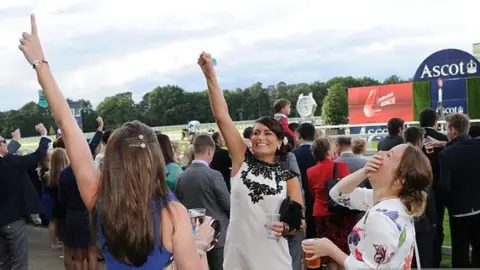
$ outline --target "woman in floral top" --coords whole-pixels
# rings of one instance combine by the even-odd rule
[[[432,179],[432,174],[428,159],[420,150],[410,145],[401,144],[386,152],[381,151],[370,159],[364,168],[344,178],[330,191],[330,195],[336,202],[352,209],[356,209],[367,212],[352,230],[348,237],[350,255],[346,254],[328,239],[324,238],[311,241],[304,241],[302,245],[305,252],[314,254],[313,259],[322,256],[329,256],[346,269],[375,269],[379,268],[410,269],[415,247],[415,234],[413,222],[413,218],[423,213],[426,201],[426,190]],[[368,176],[374,190],[356,187],[363,181]]]

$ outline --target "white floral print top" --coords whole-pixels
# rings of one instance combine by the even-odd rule
[[[414,252],[415,236],[415,232],[413,222],[413,217],[408,214],[404,205],[398,198],[385,200],[374,205],[373,191],[365,188],[357,188],[349,194],[339,192],[338,186],[334,186],[330,191],[330,195],[335,202],[349,208],[364,211],[366,212],[362,219],[355,225],[348,237],[348,242],[350,250],[350,254],[345,261],[345,269],[383,269],[387,268],[392,269],[411,269],[411,265]]]

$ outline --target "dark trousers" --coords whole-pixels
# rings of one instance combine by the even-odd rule
[[[432,226],[430,230],[425,230],[416,232],[416,239],[418,251],[420,259],[420,267],[425,269],[426,268],[433,268],[433,254],[432,243],[434,242],[435,236],[436,228]],[[416,253],[412,262],[412,268],[418,268],[416,264]]]
[[[444,230],[443,226],[445,210],[445,206],[442,200],[437,197],[435,199],[436,217],[437,219],[435,225],[435,230],[436,228],[433,244],[433,249],[432,254],[433,260],[433,264],[432,268],[440,268],[441,263],[442,259],[442,249],[444,238]]]
[[[480,268],[480,213],[475,215],[462,217],[454,217],[450,216],[451,241],[452,245],[452,268]],[[472,248],[471,261],[470,258],[470,245]]]
[[[224,248],[222,247],[217,247],[219,248],[215,248],[207,252],[207,260],[209,265],[209,269],[212,270],[223,270],[224,252]]]
[[[292,259],[292,270],[302,270],[302,257],[303,253],[301,245],[301,243],[305,238],[305,233],[303,232],[299,232],[294,235],[287,238],[289,247],[289,252]]]
[[[26,230],[26,223],[24,219],[16,221],[2,227],[0,227],[0,270],[27,270],[28,266],[28,236]]]

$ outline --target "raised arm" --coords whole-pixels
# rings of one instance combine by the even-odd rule
[[[19,167],[27,169],[30,168],[35,168],[41,160],[45,158],[48,152],[49,144],[51,141],[47,136],[47,131],[43,124],[39,124],[35,126],[35,128],[42,138],[40,140],[39,145],[36,151],[30,154],[22,156],[23,155],[9,155],[9,160],[14,163]]]
[[[23,53],[26,59],[33,67],[37,73],[38,81],[45,93],[46,99],[49,105],[54,119],[62,131],[68,156],[71,162],[71,165],[75,174],[81,196],[87,208],[92,209],[94,205],[94,197],[98,188],[99,174],[98,170],[94,167],[93,158],[91,154],[86,140],[76,121],[72,115],[69,107],[50,70],[49,65],[45,58],[38,35],[35,17],[31,14],[31,34],[23,32],[19,48]]]
[[[20,140],[21,138],[21,134],[19,129],[16,129],[15,131],[11,133],[12,136],[12,140],[8,143],[7,147],[8,153],[14,154],[15,153],[21,148]]]
[[[229,114],[227,104],[218,83],[211,56],[203,51],[198,60],[198,63],[202,70],[205,76],[207,84],[211,107],[218,126],[224,138],[232,159],[232,166],[231,175],[234,176],[240,168],[243,162],[246,149],[246,146],[238,130],[234,124]]]
[[[103,135],[103,131],[104,123],[102,117],[98,116],[96,119],[97,123],[97,130],[92,138],[89,143],[89,147],[92,154],[93,155],[95,155],[95,151],[97,147],[100,143]]]

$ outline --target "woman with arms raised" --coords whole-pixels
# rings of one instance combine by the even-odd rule
[[[196,246],[189,217],[186,210],[168,190],[165,179],[165,166],[159,144],[152,129],[137,121],[126,123],[112,134],[106,147],[104,160],[101,172],[95,168],[89,146],[76,122],[62,93],[59,89],[45,59],[39,39],[34,16],[31,16],[31,34],[23,33],[19,47],[36,72],[41,86],[44,91],[53,116],[62,131],[71,165],[75,175],[82,200],[90,211],[95,208],[93,219],[97,225],[99,239],[104,249],[107,269],[136,269],[155,270],[162,269],[169,261],[172,254],[178,268],[182,270],[198,270],[201,263],[199,253],[203,258],[208,245],[203,244],[212,240],[213,230],[207,225],[203,225],[197,237],[200,243]]]
[[[345,177],[330,190],[330,195],[337,203],[350,208],[367,212],[352,230],[348,237],[350,255],[345,254],[342,250],[326,238],[303,242],[303,248],[306,253],[314,253],[313,259],[323,256],[329,256],[340,265],[347,269],[375,269],[379,268],[400,269],[410,269],[415,247],[415,232],[413,218],[423,214],[426,201],[426,191],[432,180],[432,172],[428,159],[420,150],[413,146],[405,144],[401,144],[386,152],[381,151],[370,159],[365,167]],[[370,181],[374,190],[357,187],[367,176]]]
[[[294,234],[300,227],[302,216],[302,206],[303,202],[299,182],[294,173],[282,168],[278,162],[282,157],[281,148],[284,147],[283,143],[284,135],[282,125],[272,117],[262,117],[255,122],[252,138],[252,153],[248,150],[239,132],[229,115],[227,105],[217,80],[210,54],[202,53],[198,61],[206,79],[212,111],[231,155],[232,162],[231,179],[231,213],[229,227],[227,232],[224,259],[224,269],[253,270],[273,269],[280,270],[292,269],[287,240],[283,236]],[[267,215],[272,215],[279,213],[280,207],[288,195],[291,201],[286,212],[291,213],[278,221],[267,224]],[[267,238],[265,225],[274,232],[277,240]]]

